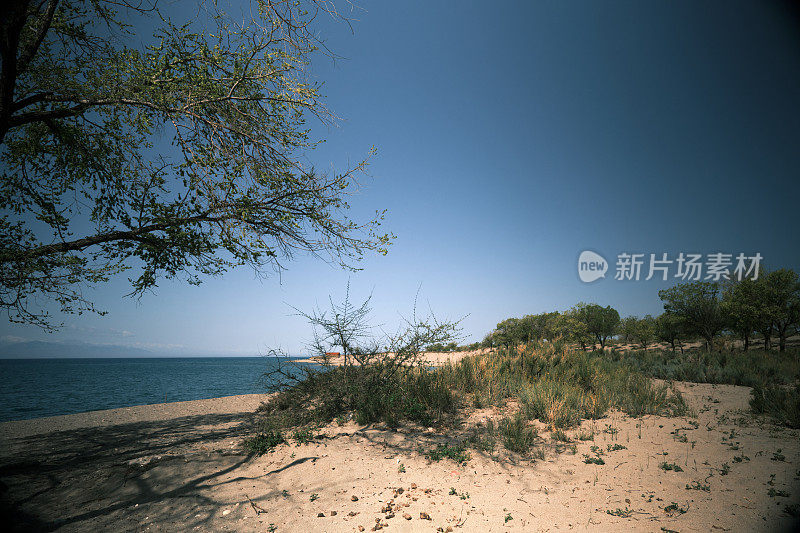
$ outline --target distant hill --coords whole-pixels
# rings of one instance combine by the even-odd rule
[[[97,357],[152,357],[158,355],[150,351],[138,348],[115,345],[103,345],[84,343],[64,343],[41,341],[30,341],[26,342],[0,342],[0,358],[74,358]]]

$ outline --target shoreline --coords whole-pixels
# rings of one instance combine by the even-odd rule
[[[190,400],[151,404],[145,404],[101,410],[97,410],[35,418],[0,422],[0,442],[10,440],[51,433],[81,429],[100,428],[119,425],[152,422],[161,422],[190,416],[253,413],[261,403],[269,398],[271,394],[245,394],[195,400]]]

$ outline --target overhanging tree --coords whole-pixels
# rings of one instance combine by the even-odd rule
[[[65,313],[95,309],[80,291],[84,284],[104,281],[114,274],[133,267],[132,294],[140,294],[155,287],[160,277],[180,277],[194,283],[238,265],[279,269],[296,253],[310,253],[350,268],[368,251],[386,252],[391,236],[378,232],[383,212],[359,223],[347,217],[347,196],[358,189],[357,177],[366,168],[366,159],[339,173],[321,173],[306,162],[307,152],[316,145],[305,120],[314,116],[327,123],[333,119],[308,71],[311,59],[320,46],[311,23],[322,13],[336,14],[329,2],[309,2],[310,9],[289,0],[257,0],[246,17],[225,14],[222,3],[203,4],[207,19],[175,22],[156,5],[99,0],[11,0],[0,22],[0,173],[0,304],[12,320],[52,327],[54,322],[34,301],[40,296],[57,301]],[[153,36],[140,46],[130,20],[155,25]]]

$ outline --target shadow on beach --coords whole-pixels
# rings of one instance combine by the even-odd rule
[[[227,503],[214,501],[207,496],[209,488],[237,480],[234,472],[250,459],[238,447],[239,442],[252,428],[252,413],[235,413],[186,416],[164,421],[128,423],[97,428],[77,429],[8,439],[0,453],[0,499],[5,522],[15,530],[26,531],[80,530],[93,529],[115,514],[116,529],[139,529],[136,521],[124,522],[124,511],[156,503],[148,517],[158,523],[158,511],[184,518],[181,528],[190,529],[207,521]]]

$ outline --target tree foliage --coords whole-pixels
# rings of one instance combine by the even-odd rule
[[[714,337],[718,335],[725,327],[725,320],[720,303],[719,294],[720,290],[719,283],[697,281],[695,282],[679,284],[673,287],[659,291],[659,297],[664,303],[665,312],[675,315],[681,318],[688,333],[702,337],[705,341],[707,350],[712,350]]]
[[[580,303],[575,308],[577,318],[586,325],[588,332],[600,345],[601,349],[605,348],[608,339],[617,333],[617,329],[620,322],[619,312],[610,306],[603,307],[597,304],[590,304]]]
[[[685,335],[685,327],[683,319],[678,315],[671,313],[662,313],[656,320],[656,337],[663,342],[669,343],[673,352],[676,350],[676,342],[680,347],[683,354],[683,344],[681,342]]]
[[[304,6],[291,0],[257,0],[247,16],[225,13],[223,2],[202,4],[203,19],[175,21],[157,5],[100,0],[11,0],[0,23],[2,67],[0,75],[0,202],[5,208],[0,215],[0,304],[13,320],[51,327],[53,322],[33,301],[39,296],[57,301],[65,313],[95,309],[81,293],[82,284],[105,281],[113,274],[133,267],[132,294],[140,294],[155,287],[160,277],[183,278],[194,283],[238,265],[278,269],[297,253],[313,254],[351,269],[367,250],[385,252],[392,236],[378,233],[383,213],[361,223],[347,217],[347,197],[358,189],[358,177],[366,168],[366,159],[339,173],[320,172],[307,163],[307,153],[317,145],[306,122],[310,116],[329,123],[334,118],[323,103],[319,84],[310,77],[310,62],[321,47],[312,21],[324,12],[337,16],[332,4],[319,0]],[[136,34],[133,24],[155,26],[151,37]]]
[[[652,315],[645,315],[642,319],[637,319],[633,333],[633,337],[642,349],[647,349],[648,346],[654,342],[657,337],[657,321]]]

